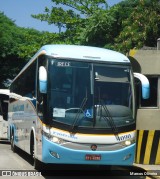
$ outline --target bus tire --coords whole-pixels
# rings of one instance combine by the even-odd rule
[[[32,131],[31,138],[31,145],[30,143],[31,147],[31,152],[32,160],[32,164],[34,167],[34,169],[39,170],[41,169],[41,162],[37,159],[35,157],[35,145],[33,133]]]
[[[34,169],[39,170],[41,170],[41,164],[39,160],[35,158],[34,159]]]
[[[15,145],[14,141],[15,137],[14,136],[14,132],[12,131],[10,140],[11,144],[11,150],[15,153],[17,151],[17,147]]]

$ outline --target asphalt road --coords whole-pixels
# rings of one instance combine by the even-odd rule
[[[142,173],[145,172],[144,169],[136,167],[123,167],[117,166],[111,167],[111,170],[106,170],[108,169],[104,166],[78,166],[72,165],[68,166],[58,165],[60,166],[54,165],[45,165],[43,166],[43,170],[39,171],[34,170],[34,168],[32,165],[32,161],[30,156],[24,152],[20,150],[19,149],[17,153],[13,153],[11,150],[10,144],[9,143],[0,141],[0,175],[9,175],[7,176],[9,177],[4,176],[0,176],[0,178],[16,178],[19,176],[18,178],[26,178],[26,176],[30,178],[37,179],[35,178],[40,179],[44,178],[49,179],[51,178],[56,179],[83,179],[96,179],[105,179],[109,178],[116,179],[130,179],[128,178],[137,179],[146,179],[153,178],[151,179],[157,178],[153,176],[147,177],[149,176],[135,176],[129,174],[132,174],[131,172],[138,172]],[[9,176],[10,174],[12,176],[10,177]],[[116,176],[111,176],[114,175]]]

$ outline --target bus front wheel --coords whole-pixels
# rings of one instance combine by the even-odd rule
[[[36,160],[35,153],[35,144],[33,134],[30,136],[32,136],[31,139],[31,152],[32,160],[32,164],[36,170],[42,169],[41,168],[41,164],[39,160],[37,158]]]

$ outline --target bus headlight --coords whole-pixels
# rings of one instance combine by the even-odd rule
[[[58,137],[53,137],[52,140],[54,143],[60,143],[60,141]]]
[[[68,141],[62,139],[57,137],[53,136],[51,140],[53,142],[60,145],[67,143]]]
[[[126,146],[126,147],[131,145],[135,143],[135,138],[131,139],[129,139],[120,143],[122,146]]]
[[[51,135],[50,134],[43,131],[42,134],[49,140],[57,144],[62,145],[68,142],[70,141],[67,141],[61,138]]]
[[[128,141],[125,141],[125,145],[127,146],[131,145],[131,141],[130,140],[126,140]]]

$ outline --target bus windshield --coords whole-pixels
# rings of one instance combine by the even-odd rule
[[[66,60],[50,59],[48,69],[48,103],[50,114],[49,113],[51,126],[56,123],[59,125],[66,125],[72,128],[82,128],[103,129],[107,130],[113,128],[112,124],[117,128],[119,128],[134,125],[135,123],[133,116],[132,86],[131,83],[130,68],[129,66],[111,65],[95,63]]]

